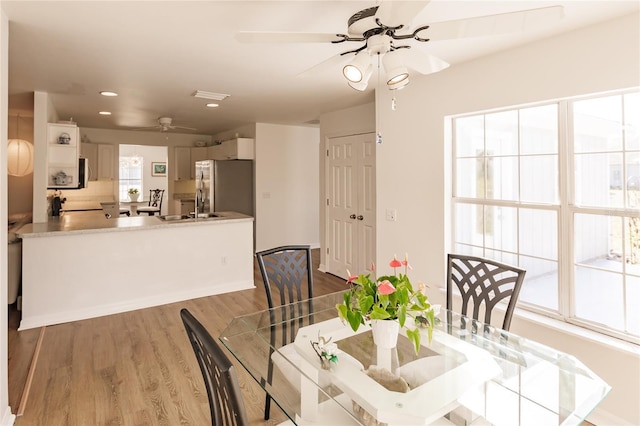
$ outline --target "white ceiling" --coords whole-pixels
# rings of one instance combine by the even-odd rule
[[[329,59],[342,52],[356,48],[360,44],[248,44],[235,41],[237,31],[284,31],[330,33],[347,33],[347,19],[356,11],[379,4],[375,1],[236,1],[2,1],[1,5],[10,22],[9,83],[9,109],[30,110],[33,91],[48,92],[62,120],[74,119],[81,127],[126,129],[156,125],[158,116],[174,117],[173,125],[197,128],[197,134],[213,134],[245,124],[256,122],[291,124],[312,123],[322,113],[361,104],[373,99],[372,88],[363,93],[349,88],[341,74],[341,66]],[[452,66],[491,53],[639,11],[640,1],[481,1],[432,0],[414,20],[411,28],[436,22],[557,5],[564,6],[565,18],[557,25],[521,34],[422,43],[412,42],[413,47],[446,60]],[[195,89],[231,95],[217,108],[204,108],[205,101],[191,96]],[[319,72],[300,78],[298,74],[325,61]],[[120,96],[108,99],[99,95],[100,90],[115,90]],[[98,116],[98,111],[111,110],[112,116]]]

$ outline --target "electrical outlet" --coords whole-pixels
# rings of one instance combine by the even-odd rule
[[[386,212],[386,220],[389,221],[396,221],[397,215],[396,209],[387,209]]]

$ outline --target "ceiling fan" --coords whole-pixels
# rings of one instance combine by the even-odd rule
[[[447,40],[522,32],[549,25],[563,18],[563,6],[553,6],[485,16],[420,25],[412,29],[412,21],[430,2],[430,0],[398,1],[390,0],[381,0],[379,5],[360,10],[349,18],[347,24],[347,34],[277,32],[242,31],[236,34],[236,40],[248,43],[341,43],[354,42],[360,44],[339,54],[336,58],[350,61],[343,68],[343,74],[352,88],[362,91],[366,89],[368,81],[373,72],[373,58],[382,59],[376,64],[380,73],[380,61],[386,73],[386,85],[390,90],[400,89],[409,83],[409,73],[408,68],[422,74],[434,73],[446,69],[450,65],[440,58],[412,48],[411,44]]]
[[[172,125],[173,118],[169,117],[158,117],[158,124],[154,126],[144,127],[142,128],[132,129],[137,131],[142,130],[148,130],[157,129],[161,132],[168,132],[171,130],[177,130],[175,129],[184,130],[189,130],[193,131],[197,130],[196,128],[177,126]]]

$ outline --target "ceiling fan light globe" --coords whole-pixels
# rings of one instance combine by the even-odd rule
[[[364,76],[363,77],[360,82],[354,82],[348,81],[348,85],[352,88],[359,91],[365,91],[366,89],[371,76],[372,75],[373,67],[370,65],[365,72]]]
[[[372,67],[371,62],[371,58],[369,54],[365,52],[359,52],[352,61],[343,68],[343,73],[346,79],[354,83],[358,83],[366,78],[367,73],[369,73]]]
[[[406,69],[401,69],[395,70],[394,71],[387,74],[387,85],[391,86],[392,85],[396,85],[406,80],[408,80],[409,75],[407,70]]]
[[[388,86],[387,86],[389,90],[398,90],[403,88],[409,84],[409,79],[407,75],[407,78],[400,80],[395,83],[389,84],[388,82]]]
[[[348,81],[353,83],[357,83],[361,81],[363,76],[363,73],[356,67],[350,64],[347,64],[343,69],[343,74]]]

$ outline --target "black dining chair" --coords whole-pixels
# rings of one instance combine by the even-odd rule
[[[244,403],[234,366],[204,326],[184,307],[180,312],[184,326],[193,349],[202,373],[208,397],[212,422],[212,426],[241,426],[248,425],[248,420]]]
[[[501,303],[506,303],[505,311],[501,327],[505,332],[509,330],[513,314],[524,279],[526,270],[490,259],[480,257],[449,253],[447,267],[447,289],[446,306],[448,310],[455,310],[465,316],[489,325],[496,306]],[[458,294],[461,300],[459,304],[453,302]],[[454,309],[454,304],[460,308]]]
[[[284,308],[285,305],[306,300],[310,300],[313,296],[313,280],[311,254],[310,247],[306,245],[288,245],[257,252],[256,257],[265,287],[268,305],[270,310],[277,307],[284,307],[280,311],[283,320],[296,317],[296,312]],[[284,346],[279,350],[293,357],[295,356],[295,350],[292,346],[290,352],[285,346],[294,341],[297,329],[304,324],[283,321],[280,343]],[[272,385],[274,364],[274,349],[277,340],[276,329],[271,327],[269,363],[266,381]],[[270,407],[271,399],[269,393],[266,393],[264,419],[268,421],[270,414]],[[272,323],[276,321],[275,312],[271,311],[271,317]],[[313,309],[310,301],[309,310]],[[277,362],[281,357],[275,357]]]
[[[501,328],[505,331],[509,330],[513,314],[524,279],[526,271],[520,268],[485,258],[458,254],[448,254],[447,261],[447,281],[446,290],[447,324],[451,328],[453,311],[462,314],[460,329],[467,329],[469,325],[467,318],[471,319],[471,333],[460,335],[466,338],[478,333],[478,325],[483,326],[483,331],[487,336],[491,331],[491,319],[497,305],[502,302],[506,303]],[[412,389],[444,373],[454,366],[444,356],[436,355],[420,358],[406,364],[399,369],[399,375],[405,379]],[[502,338],[507,340],[506,333],[502,333]]]
[[[163,197],[165,190],[163,189],[153,189],[149,191],[149,199],[148,206],[138,207],[137,210],[137,214],[145,213],[152,217],[156,213],[160,214],[161,212]]]

